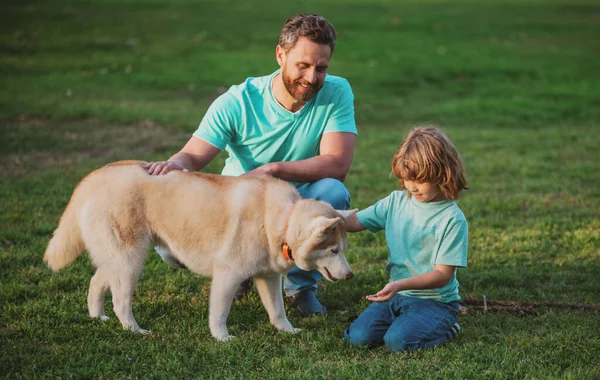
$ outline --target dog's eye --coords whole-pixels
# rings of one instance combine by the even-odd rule
[[[335,248],[331,250],[333,254],[337,254],[339,253],[339,249]]]

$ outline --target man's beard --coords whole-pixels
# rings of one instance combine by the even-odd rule
[[[288,93],[296,100],[300,102],[305,103],[315,96],[320,89],[324,83],[316,83],[307,87],[302,87],[299,83],[294,81],[286,75],[285,71],[282,70],[281,74],[283,83]]]

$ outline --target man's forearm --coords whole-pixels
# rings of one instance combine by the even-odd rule
[[[190,139],[182,149],[171,157],[170,157],[168,161],[189,171],[198,171],[203,169],[207,165],[219,154],[220,150],[213,145],[197,137],[193,136]]]
[[[196,168],[193,161],[190,156],[186,153],[180,151],[169,158],[168,162],[169,161],[178,165],[188,170],[189,171],[196,171],[202,169],[200,168]]]
[[[283,180],[304,183],[314,182],[324,178],[333,178],[344,181],[349,169],[350,165],[338,157],[331,155],[322,155],[299,161],[282,162],[272,163],[273,169],[272,175]]]

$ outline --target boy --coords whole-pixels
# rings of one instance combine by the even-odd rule
[[[438,129],[430,127],[415,127],[407,135],[392,159],[392,171],[399,180],[400,191],[394,191],[390,195],[352,217],[347,222],[348,232],[367,230],[374,232],[384,229],[389,252],[387,268],[390,273],[390,282],[377,293],[366,297],[372,304],[345,330],[345,337],[350,344],[375,346],[385,344],[392,352],[431,348],[451,339],[460,329],[457,320],[459,312],[459,287],[455,273],[457,267],[467,267],[468,226],[464,215],[455,202],[460,192],[467,188],[465,169],[456,149],[449,139]]]

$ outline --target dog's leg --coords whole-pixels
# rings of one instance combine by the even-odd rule
[[[146,253],[146,246],[143,251],[126,253],[119,255],[122,260],[115,261],[114,263],[109,281],[113,298],[113,308],[117,317],[122,324],[123,328],[138,333],[147,334],[151,331],[140,328],[134,317],[132,309],[132,303],[135,287],[141,273]]]
[[[88,297],[88,308],[90,317],[94,318],[98,318],[104,321],[110,319],[105,315],[104,308],[104,303],[105,295],[109,288],[109,284],[107,280],[103,275],[101,270],[97,269],[96,273],[95,273],[90,282]]]
[[[241,283],[241,280],[234,280],[238,278],[243,278],[243,276],[236,276],[226,272],[214,272],[211,285],[211,289],[209,311],[209,327],[212,335],[219,341],[226,341],[235,337],[229,335],[226,325],[227,320],[236,290]]]
[[[269,316],[271,324],[280,330],[295,333],[296,333],[302,330],[293,327],[287,318],[285,311],[283,300],[281,275],[278,274],[273,276],[255,277],[255,281],[256,287]]]
[[[137,281],[137,277],[132,279],[129,274],[121,273],[116,273],[114,274],[120,277],[111,283],[111,289],[113,296],[113,308],[115,313],[122,325],[124,329],[143,334],[147,334],[151,331],[140,328],[133,315],[132,306],[132,302],[135,285]]]

